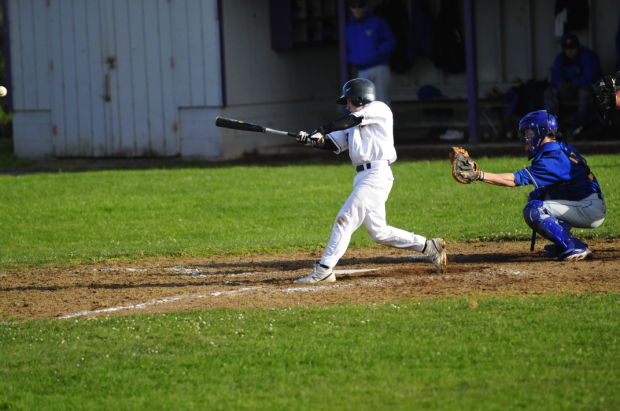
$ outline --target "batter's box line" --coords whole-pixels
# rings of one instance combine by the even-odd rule
[[[162,298],[154,299],[146,302],[135,304],[104,308],[95,310],[84,310],[60,316],[56,319],[68,319],[92,315],[108,313],[112,313],[125,310],[138,309],[144,309],[151,306],[189,299],[195,299],[226,296],[234,296],[244,294],[248,292],[260,289],[265,290],[264,286],[258,286],[254,287],[247,287],[235,290],[217,291],[206,294],[188,294]],[[319,285],[299,287],[275,288],[266,290],[271,293],[279,293],[312,292],[322,291],[379,284],[392,282],[401,283],[405,281],[394,279],[376,279],[353,283],[339,284]],[[343,271],[351,271],[349,270],[340,270]]]
[[[227,295],[229,296],[239,294],[252,289],[263,288],[261,287],[248,287],[237,290],[218,292],[214,292],[207,294],[188,294],[162,298],[150,300],[150,301],[142,303],[112,307],[94,310],[85,310],[57,317],[59,319],[69,319],[89,315],[107,313],[133,309],[144,309],[154,305],[174,302],[186,299],[193,299],[206,298],[210,296],[217,297],[223,295]]]

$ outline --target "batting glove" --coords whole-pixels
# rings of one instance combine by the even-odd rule
[[[316,131],[311,132],[313,133],[308,133],[304,131],[300,131],[297,135],[297,141],[301,144],[306,146],[315,147],[319,147],[323,140],[323,135]]]

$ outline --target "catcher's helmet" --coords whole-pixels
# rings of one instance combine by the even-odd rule
[[[519,136],[523,144],[527,146],[528,159],[533,158],[539,150],[542,140],[547,136],[557,136],[558,130],[558,125],[556,117],[545,110],[538,110],[527,114],[519,121]],[[533,134],[527,135],[526,130],[533,130]]]
[[[375,86],[373,82],[367,79],[361,78],[356,78],[346,82],[342,89],[342,95],[337,100],[337,104],[347,104],[347,99],[351,99],[353,105],[358,107],[369,103],[375,100]]]

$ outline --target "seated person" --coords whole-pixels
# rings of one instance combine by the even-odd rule
[[[556,117],[560,116],[560,99],[577,98],[577,110],[570,129],[573,136],[579,135],[583,130],[595,117],[593,109],[593,90],[592,85],[601,78],[601,68],[599,58],[593,51],[581,45],[577,36],[572,33],[565,33],[561,40],[562,52],[555,58],[550,75],[550,84],[545,93],[545,109]]]

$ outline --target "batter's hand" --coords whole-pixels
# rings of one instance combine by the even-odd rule
[[[309,137],[309,135],[307,132],[303,131],[299,131],[296,138],[297,142],[298,142],[303,145],[306,145],[306,143]]]
[[[299,131],[297,135],[297,141],[301,144],[307,146],[313,147],[317,147],[323,139],[323,135],[317,131],[313,131],[312,133],[308,133],[304,131]]]

